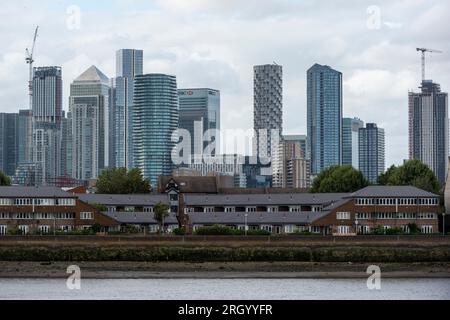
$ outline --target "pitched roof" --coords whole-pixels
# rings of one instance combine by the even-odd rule
[[[393,197],[438,197],[438,195],[429,192],[418,188],[413,186],[369,186],[351,194],[350,197],[356,198],[359,197],[388,197],[386,198]]]
[[[160,202],[164,204],[169,204],[168,200],[168,196],[165,194],[79,194],[78,196],[81,201],[92,204],[112,205],[137,206],[152,206]]]
[[[309,205],[315,205],[326,204],[340,200],[350,194],[344,193],[296,193],[292,193],[288,194],[214,194],[202,195],[184,194],[185,205],[230,205],[234,206],[237,205],[302,205],[300,204]]]
[[[41,198],[76,198],[77,196],[70,193],[66,192],[61,189],[57,187],[45,186],[0,186],[0,197],[12,197],[23,198],[27,197],[32,198],[32,197]]]
[[[159,224],[154,218],[153,213],[145,212],[103,212],[101,213],[115,220],[120,223],[133,224]],[[165,224],[178,224],[178,221],[174,213],[170,213],[169,216],[164,219]]]
[[[73,81],[80,82],[96,82],[94,81],[105,83],[109,83],[109,78],[99,70],[96,66],[93,65],[90,67],[79,76]]]
[[[329,214],[329,211],[314,212],[308,211],[310,212],[253,212],[247,214],[247,224],[307,224],[312,222]],[[245,224],[245,213],[243,212],[226,213],[222,212],[206,213],[198,212],[188,214],[190,222],[193,224]]]
[[[179,176],[175,177],[167,176],[161,176],[158,180],[158,190],[163,193],[167,185],[173,179],[178,186],[181,193],[217,193],[218,190],[217,185],[217,181],[218,177],[212,176]]]

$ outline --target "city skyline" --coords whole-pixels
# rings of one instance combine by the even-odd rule
[[[7,24],[8,17],[22,9],[21,5],[9,3],[2,10],[4,36],[1,46],[3,55],[0,59],[0,74],[15,73],[8,78],[0,77],[4,89],[0,95],[3,102],[0,106],[0,112],[16,112],[27,107],[26,81],[27,71],[24,61],[24,48],[30,45],[34,25],[40,24],[40,34],[36,48],[35,66],[62,65],[64,90],[63,100],[64,110],[68,109],[68,87],[73,79],[93,63],[109,77],[114,75],[115,61],[114,52],[121,48],[133,47],[143,49],[146,63],[144,73],[162,72],[177,75],[179,87],[214,87],[222,92],[222,129],[251,128],[253,120],[252,81],[252,66],[275,61],[283,66],[283,128],[285,134],[302,134],[306,132],[306,83],[305,70],[314,63],[327,64],[343,73],[343,117],[358,117],[366,121],[377,123],[386,130],[386,164],[400,164],[408,157],[407,90],[416,90],[420,83],[420,57],[414,48],[422,46],[440,49],[445,53],[427,56],[427,77],[440,84],[445,93],[450,86],[449,44],[441,40],[448,38],[448,30],[444,26],[449,14],[448,4],[431,1],[424,3],[416,1],[407,4],[382,1],[378,3],[381,14],[381,28],[371,29],[367,27],[369,2],[353,5],[342,2],[327,4],[328,12],[289,1],[274,2],[269,0],[250,19],[250,11],[256,8],[256,3],[251,2],[238,11],[236,2],[219,3],[195,1],[188,7],[180,1],[149,2],[145,4],[91,3],[75,0],[81,14],[80,28],[67,29],[69,2],[63,1],[57,5],[47,1],[42,9],[29,0],[22,3],[39,13],[32,16],[25,13],[21,14],[26,22],[20,24]],[[202,17],[197,24],[189,25],[187,18],[183,18],[183,10],[188,10],[191,17]],[[319,24],[318,20],[336,24],[335,35]],[[164,21],[172,17],[181,17],[176,24],[168,25]],[[232,21],[230,32],[223,35],[224,25]],[[104,17],[104,26],[98,27],[96,23],[99,16]],[[308,35],[302,30],[314,27],[314,36]],[[348,19],[337,25],[343,12]],[[195,37],[195,31],[205,33],[206,37]],[[329,51],[326,45],[332,45],[335,50]],[[161,31],[160,24],[170,27]],[[121,18],[128,23],[115,23]],[[56,19],[46,19],[50,13]],[[427,28],[429,32],[423,33],[421,28]],[[283,34],[283,39],[278,39],[277,34]],[[150,22],[149,16],[158,18]],[[209,27],[212,18],[216,23]],[[150,27],[140,28],[145,23]],[[243,25],[245,30],[237,32]],[[244,45],[250,40],[251,46]]]

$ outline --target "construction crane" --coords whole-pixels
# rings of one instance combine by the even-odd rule
[[[423,48],[416,48],[416,51],[421,51],[422,70],[422,81],[426,80],[425,79],[425,53],[427,52],[442,53],[442,51],[438,50]]]
[[[29,66],[29,83],[28,87],[29,91],[29,106],[30,110],[32,110],[32,106],[33,86],[32,82],[33,80],[33,70],[34,56],[34,52],[36,41],[38,34],[38,32],[39,26],[37,26],[34,33],[34,36],[31,48],[31,52],[27,47],[26,50],[26,59],[25,57],[26,62]]]

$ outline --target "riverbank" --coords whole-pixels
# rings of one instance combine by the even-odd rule
[[[0,261],[0,278],[68,278],[67,267],[74,264],[80,267],[82,278],[101,279],[156,279],[160,278],[169,279],[227,279],[254,278],[269,279],[288,278],[311,279],[368,278],[366,271],[370,264],[364,263],[343,263],[331,262],[325,263],[303,262],[210,262],[198,263],[176,262],[153,262],[117,261],[82,262],[73,263],[65,262],[46,262]],[[450,278],[450,263],[382,263],[376,264],[380,267],[383,278]]]

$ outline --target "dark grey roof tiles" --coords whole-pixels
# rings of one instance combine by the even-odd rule
[[[186,205],[194,206],[197,205],[201,206],[214,205],[226,206],[227,205],[233,206],[238,205],[293,205],[316,205],[327,204],[331,202],[340,200],[345,197],[351,195],[346,193],[324,193],[320,194],[308,193],[294,193],[290,194],[238,194],[234,195],[230,194],[206,195],[198,195],[186,194],[184,197]]]
[[[435,197],[439,196],[434,194],[412,186],[369,186],[355,192],[350,195],[352,197]]]
[[[152,206],[160,202],[164,204],[168,204],[168,194],[80,194],[79,199],[84,202],[92,204],[94,203],[98,204],[115,206],[113,205],[126,206]]]
[[[75,198],[78,196],[64,191],[60,188],[56,187],[44,186],[35,187],[33,186],[27,187],[29,186],[0,186],[0,197],[8,197],[25,198],[29,197],[30,198],[34,197],[39,198]]]
[[[132,224],[159,224],[154,218],[153,213],[145,212],[101,212],[105,215],[121,223]],[[178,224],[177,218],[173,212],[164,220],[165,224]]]
[[[329,211],[313,212],[310,211],[306,212],[256,212],[248,213],[247,218],[247,224],[305,224],[310,223],[329,214]],[[205,213],[197,212],[188,214],[191,224],[240,224],[244,225],[245,221],[245,212],[223,213],[225,212]]]

